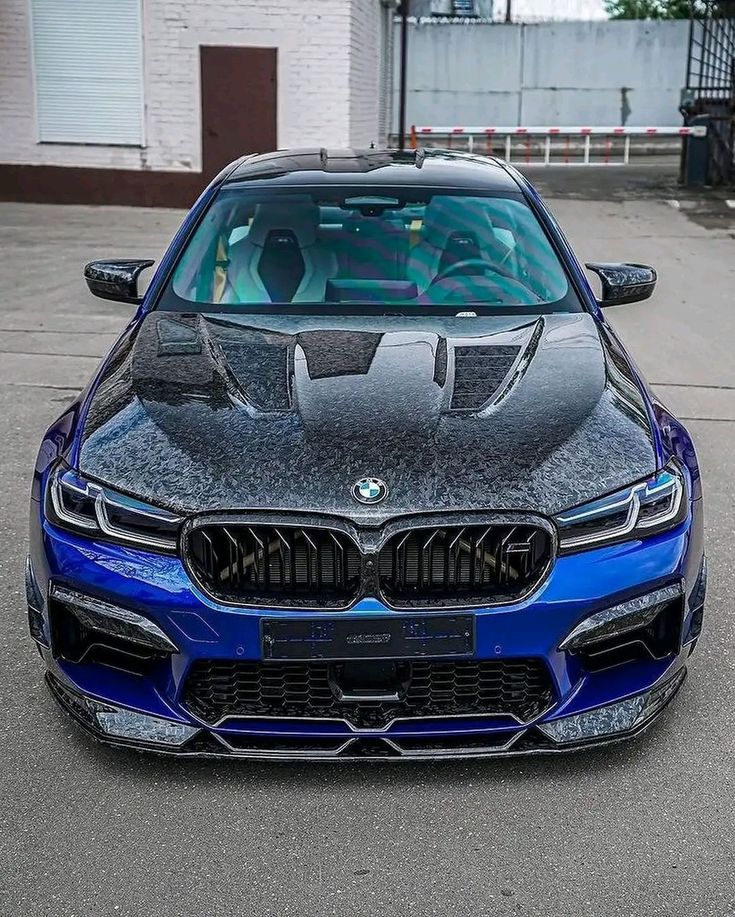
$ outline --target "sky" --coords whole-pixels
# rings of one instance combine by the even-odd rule
[[[511,0],[514,19],[521,22],[546,21],[557,19],[607,19],[604,0]],[[504,19],[507,0],[475,0],[475,8],[480,16],[500,20]],[[430,15],[429,10],[433,7],[448,12],[452,8],[451,0],[413,0],[412,10],[420,10],[420,15]]]
[[[512,0],[513,17],[518,20],[525,21],[541,20],[546,21],[558,19],[603,19],[607,18],[605,11],[603,0]],[[505,0],[494,0],[495,6],[495,17],[505,13]]]
[[[604,6],[604,0],[511,0],[514,21],[541,21],[587,19],[607,19]],[[502,21],[504,20],[507,0],[475,0],[475,9],[480,16]],[[451,0],[412,0],[412,11],[419,15],[431,15],[431,10],[449,12],[453,5]]]

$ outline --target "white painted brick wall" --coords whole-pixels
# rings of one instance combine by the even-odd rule
[[[354,146],[367,146],[374,141],[376,146],[382,145],[382,138],[378,135],[379,111],[381,35],[381,18],[386,12],[381,3],[368,0],[357,0],[352,7],[349,53],[350,57],[350,139]]]
[[[38,143],[31,58],[30,16],[28,0],[2,0],[0,23],[0,162],[75,166],[190,170],[201,170],[201,120],[199,74],[199,45],[230,45],[276,47],[278,51],[278,143],[280,147],[364,145],[378,138],[378,95],[381,0],[143,0],[146,146],[142,149]]]

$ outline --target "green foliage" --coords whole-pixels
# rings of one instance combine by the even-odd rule
[[[606,0],[605,7],[611,19],[654,19],[658,20],[679,19],[689,19],[691,8],[689,0]]]

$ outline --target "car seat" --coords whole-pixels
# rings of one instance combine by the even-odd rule
[[[336,258],[331,250],[316,238],[319,221],[319,208],[307,197],[277,199],[256,206],[249,234],[230,246],[226,285],[222,298],[225,303],[290,302],[320,302],[324,300],[326,281],[337,273]]]
[[[403,279],[409,244],[409,233],[402,220],[396,217],[366,217],[356,213],[345,219],[339,241],[337,255],[339,267],[339,277],[350,279],[395,280]]]
[[[465,260],[478,258],[487,260],[489,264],[501,262],[511,250],[495,236],[486,204],[476,199],[438,195],[432,198],[425,209],[420,240],[410,249],[406,272],[407,278],[415,282],[420,291],[424,291],[437,276],[455,264]]]

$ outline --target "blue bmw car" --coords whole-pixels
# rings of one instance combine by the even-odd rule
[[[603,314],[603,306],[646,300],[655,287],[656,271],[640,264],[589,263],[601,282],[597,299],[561,230],[525,178],[500,161],[460,153],[302,150],[244,157],[217,175],[189,213],[142,297],[137,280],[152,261],[115,260],[88,264],[84,275],[93,294],[139,307],[87,387],[43,436],[33,478],[27,575],[28,620],[54,698],[92,736],[110,744],[184,755],[320,760],[437,758],[568,751],[633,736],[650,725],[678,692],[702,626],[706,577],[699,468],[689,433],[652,394]]]

